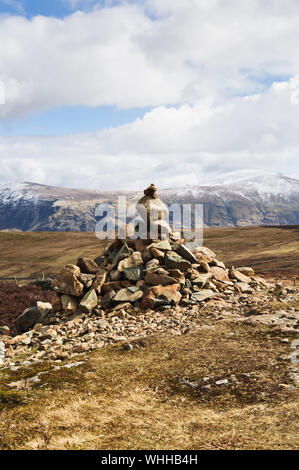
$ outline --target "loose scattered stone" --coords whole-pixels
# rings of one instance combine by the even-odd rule
[[[215,253],[213,251],[206,247],[197,247],[193,252],[194,255],[197,260],[197,262],[204,262],[211,263],[216,257]]]
[[[96,290],[96,291],[100,296],[102,289],[103,285],[105,284],[107,277],[107,273],[105,270],[101,269],[99,269],[96,274],[93,282],[91,286],[91,288]]]
[[[153,243],[148,247],[149,249],[154,248],[160,251],[171,251],[172,249],[172,248],[168,240],[164,240],[157,242]]]
[[[200,274],[198,274],[196,278],[192,280],[192,284],[197,286],[200,288],[204,288],[209,281],[212,277],[212,273],[208,272],[210,273]]]
[[[133,267],[125,269],[123,273],[124,273],[124,275],[128,280],[137,281],[141,280],[142,279],[144,275],[144,271],[143,267],[140,267],[136,266],[138,267]]]
[[[145,277],[145,280],[146,284],[151,285],[163,285],[163,286],[177,283],[177,279],[174,278],[165,274],[160,274],[156,272],[148,272]]]

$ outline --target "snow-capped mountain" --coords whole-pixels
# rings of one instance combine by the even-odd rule
[[[267,225],[299,225],[299,179],[281,174],[264,172],[253,170],[242,170],[223,175],[200,186],[188,186],[164,189],[159,190],[159,196],[166,204],[177,203],[181,204],[192,203],[203,204],[204,218],[205,225],[213,227],[222,226]],[[137,200],[142,195],[142,191],[115,191],[85,190],[69,189],[26,182],[24,183],[0,183],[0,230],[8,229],[58,231],[93,231],[96,225],[95,210],[96,205],[103,202],[115,202],[118,195],[126,195],[132,202]]]
[[[298,192],[299,179],[287,176],[277,173],[268,172],[268,173],[255,170],[240,170],[234,172],[226,173],[199,186],[185,186],[181,188],[173,188],[162,190],[163,194],[168,195],[172,194],[181,197],[190,196],[196,198],[201,197],[208,189],[216,194],[217,192],[224,194],[227,192],[233,192],[245,197],[258,197],[265,200],[274,197],[287,198],[293,194]]]

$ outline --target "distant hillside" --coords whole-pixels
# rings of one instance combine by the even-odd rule
[[[202,186],[188,186],[159,190],[159,195],[164,202],[169,204],[174,203],[184,204],[192,202],[203,204],[205,226],[211,227],[233,227],[253,225],[299,225],[299,180],[280,174],[247,170],[233,172]],[[129,201],[134,202],[142,195],[142,191],[119,191],[81,190],[56,187],[27,182],[22,183],[0,183],[0,230],[8,230],[15,229],[25,231],[94,231],[96,223],[95,210],[96,205],[103,202],[114,203],[119,195],[126,195]]]

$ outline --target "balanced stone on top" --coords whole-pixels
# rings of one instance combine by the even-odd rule
[[[169,238],[172,232],[170,227],[168,223],[168,217],[169,213],[167,207],[157,195],[157,188],[153,183],[149,187],[144,190],[144,195],[137,203],[136,207],[137,211],[146,227],[147,238]],[[151,230],[157,236],[151,237],[150,235]],[[142,225],[142,222],[139,223]]]

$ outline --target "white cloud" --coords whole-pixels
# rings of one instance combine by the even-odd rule
[[[74,3],[73,8],[97,7],[87,12],[79,11],[63,19],[36,17],[31,20],[19,17],[0,17],[0,79],[5,85],[6,104],[0,106],[0,119],[11,119],[38,110],[69,105],[101,106],[110,105],[126,108],[151,105],[153,110],[133,123],[95,133],[60,137],[1,137],[0,144],[1,180],[33,180],[38,182],[78,187],[111,188],[139,188],[153,181],[161,187],[185,184],[197,184],[221,171],[251,167],[298,174],[299,140],[299,107],[296,103],[299,66],[297,47],[299,41],[298,8],[296,0],[253,0],[244,3],[237,0],[150,0],[111,2],[107,0],[105,8],[88,1]],[[293,77],[284,81],[282,77],[268,89],[271,76]]]
[[[116,105],[124,108],[189,103],[207,96],[218,102],[231,94],[242,94],[258,92],[262,89],[261,80],[270,75],[294,76],[299,70],[299,57],[296,50],[299,39],[297,0],[287,0],[283,3],[276,0],[252,0],[245,4],[237,0],[222,1],[218,0],[138,0],[134,2],[105,2],[106,7],[99,7],[104,3],[92,2],[97,8],[89,12],[78,11],[63,19],[36,17],[31,20],[18,17],[0,18],[0,77],[7,85],[7,105],[0,109],[0,116],[11,118],[37,110],[68,105],[85,105],[89,106]],[[82,3],[74,2],[79,7]]]
[[[109,189],[140,189],[150,182],[154,182],[161,187],[168,187],[176,185],[198,184],[222,172],[249,167],[298,174],[299,148],[299,105],[291,104],[292,81],[274,84],[266,93],[252,97],[236,98],[216,107],[208,100],[202,100],[193,105],[183,105],[177,108],[158,107],[133,123],[91,134],[82,134],[58,137],[0,137],[1,180],[30,180],[55,185]]]

